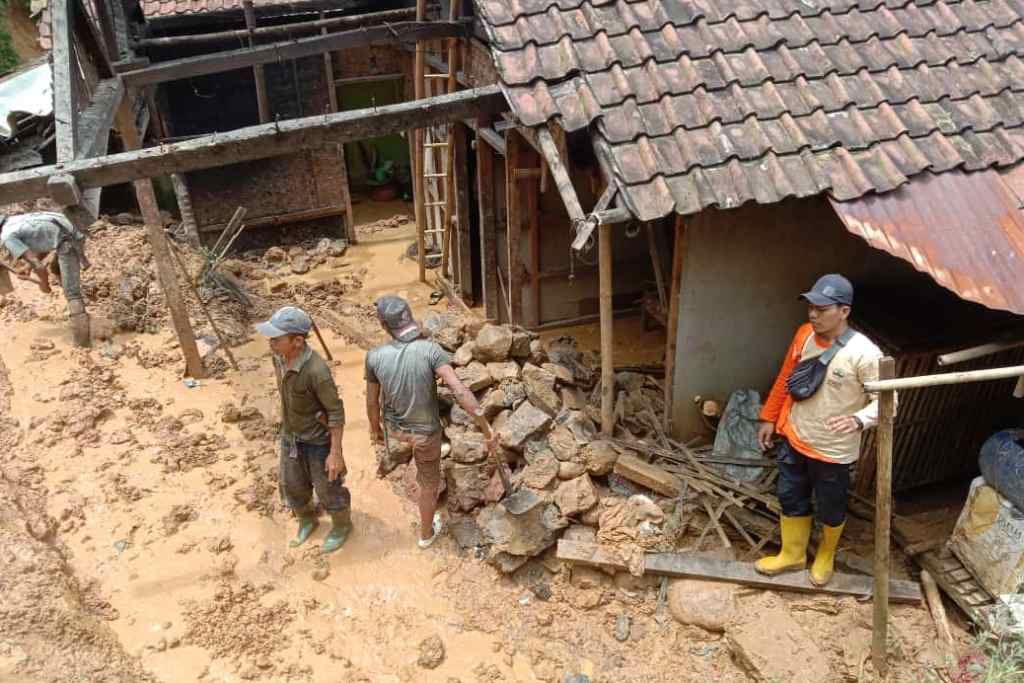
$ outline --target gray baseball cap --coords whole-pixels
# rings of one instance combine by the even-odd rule
[[[254,325],[258,333],[270,338],[274,338],[289,335],[299,335],[306,336],[310,333],[312,322],[309,316],[302,309],[291,306],[279,308],[267,321]]]
[[[843,305],[852,306],[854,292],[852,283],[842,275],[836,274],[826,274],[817,280],[811,290],[800,295],[799,299],[806,301],[816,306]]]
[[[375,306],[379,318],[394,338],[403,341],[409,341],[421,336],[421,331],[413,316],[408,303],[400,297],[394,296],[386,296],[377,300]]]

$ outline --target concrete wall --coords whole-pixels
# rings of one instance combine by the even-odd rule
[[[725,400],[734,389],[755,388],[766,396],[796,327],[806,320],[806,307],[795,298],[825,272],[842,272],[856,284],[876,282],[888,272],[904,272],[902,268],[893,269],[894,258],[873,249],[846,231],[824,199],[791,200],[774,206],[749,205],[729,211],[706,210],[686,222],[673,408],[674,433],[682,438],[704,430],[692,399],[697,395]]]

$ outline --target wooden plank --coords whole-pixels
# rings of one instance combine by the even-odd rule
[[[182,226],[189,242],[193,245],[198,247],[200,243],[199,238],[198,226],[196,221],[190,194],[185,174],[176,174],[171,175],[172,184],[181,216]]]
[[[49,176],[59,172],[74,174],[81,188],[99,187],[168,174],[221,166],[321,147],[326,144],[341,143],[395,133],[507,107],[505,99],[497,85],[486,88],[462,91],[417,102],[407,102],[381,107],[313,116],[247,127],[226,133],[215,133],[172,144],[126,152],[88,160],[78,160],[58,166],[43,166],[0,175],[0,202],[9,203],[46,195],[46,183]]]
[[[78,121],[78,135],[79,147],[76,158],[90,158],[106,154],[109,135],[125,92],[122,81],[117,76],[101,81],[93,95],[90,104],[80,115]]]
[[[455,270],[457,277],[457,289],[461,299],[471,304],[475,301],[472,270],[472,263],[469,170],[469,128],[461,122],[455,125],[453,142],[456,154],[456,161],[454,167],[455,202],[457,239],[456,257],[458,261]]]
[[[417,251],[419,278],[420,282],[426,282],[426,264],[427,258],[425,232],[427,228],[426,201],[427,191],[425,173],[426,155],[425,157],[426,130],[421,126],[415,131],[413,164],[414,182],[414,211],[417,227]],[[418,41],[415,48],[414,71],[414,95],[416,100],[422,100],[425,96],[425,59],[426,46],[423,41]],[[416,19],[419,23],[425,20],[426,12],[426,0],[416,0]]]
[[[114,20],[112,9],[108,3],[108,0],[93,0],[93,4],[96,10],[100,24],[100,28],[102,35],[102,39],[106,52],[108,63],[112,63],[119,60],[120,56],[118,44],[114,27]]]
[[[651,222],[644,223],[649,253],[655,277],[660,306],[667,307],[666,287],[662,270],[660,257],[653,226]]]
[[[509,324],[523,324],[522,298],[523,293],[522,226],[524,209],[522,191],[519,179],[516,178],[515,171],[525,164],[525,141],[513,128],[506,133],[507,154],[505,161],[507,227],[507,262],[509,271],[508,290]]]
[[[95,22],[91,19],[84,5],[82,0],[71,0],[73,9],[72,14],[72,28],[85,51],[89,60],[96,69],[99,78],[107,78],[113,75],[112,63],[99,28]],[[78,55],[79,59],[83,59],[83,55]]]
[[[610,225],[602,225],[598,227],[599,235],[599,301],[600,323],[601,377],[601,432],[606,436],[613,436],[615,423],[614,410],[614,347],[613,343],[614,325],[613,312],[612,229]],[[552,170],[557,183],[557,175]]]
[[[664,431],[672,434],[672,416],[674,401],[674,384],[676,369],[676,362],[681,289],[684,255],[685,222],[682,216],[677,216],[675,226],[672,275],[668,287],[669,302],[668,319],[666,325],[665,375],[664,384],[665,391],[664,410]]]
[[[154,48],[190,45],[228,43],[237,43],[251,37],[258,40],[324,33],[329,30],[350,29],[411,19],[415,16],[415,8],[402,8],[356,15],[325,18],[323,9],[318,20],[295,21],[278,25],[259,27],[254,30],[242,29],[219,31],[177,36],[139,39],[136,44],[137,48],[143,50]],[[259,15],[254,12],[254,19]]]
[[[820,588],[811,583],[805,572],[794,572],[771,577],[759,574],[750,563],[716,559],[683,553],[648,553],[645,557],[645,573],[662,576],[723,581],[772,590],[866,597],[872,594],[874,580],[867,576],[836,573],[828,585]],[[561,539],[558,543],[556,556],[559,560],[606,569],[623,570],[627,567],[616,554],[596,544]],[[896,603],[918,604],[923,600],[920,586],[913,581],[893,580],[889,582],[889,600]]]
[[[214,53],[163,62],[145,68],[123,73],[127,87],[136,87],[234,70],[257,65],[318,55],[324,52],[381,44],[393,45],[407,42],[466,36],[467,24],[460,22],[413,22],[397,22],[386,26],[373,26],[342,32],[272,43],[255,47]]]
[[[875,509],[875,567],[874,576],[879,579],[875,586],[873,601],[873,623],[872,662],[876,673],[884,679],[888,670],[887,654],[888,604],[888,578],[890,574],[890,549],[891,535],[893,431],[895,415],[895,391],[882,391],[879,396],[879,418],[877,438],[876,488]],[[890,356],[879,360],[879,379],[888,379],[895,376],[895,361]]]
[[[268,93],[264,65],[260,63],[252,66],[256,92],[259,121],[265,123],[271,120]],[[243,10],[248,33],[247,40],[249,48],[253,48],[255,44],[254,30],[256,26],[255,8],[252,0],[243,0]]]
[[[547,163],[553,179],[569,215],[574,224],[584,221],[585,215],[575,190],[565,162],[551,131],[545,128],[538,128],[536,136],[540,149]]]
[[[145,178],[134,183],[136,195],[145,224],[161,289],[166,300],[172,323],[184,356],[186,365],[185,375],[200,379],[205,376],[205,370],[197,346],[194,333],[176,275],[151,179]],[[129,149],[138,147],[141,142],[130,105],[130,98],[123,100],[117,116],[118,128],[125,145]]]
[[[345,212],[343,208],[336,206],[328,206],[260,217],[247,219],[246,224],[247,228],[276,226],[337,216],[341,216]],[[199,229],[201,233],[223,231],[226,224],[220,223],[203,226]]]
[[[944,606],[935,581],[927,570],[922,570],[921,575],[921,581],[929,609],[943,648],[947,670],[952,672],[959,659],[955,640],[952,634]]]
[[[76,57],[73,47],[73,37],[74,5],[73,0],[56,0],[49,5],[51,25],[52,43],[51,57],[53,77],[54,115],[56,139],[56,156],[58,163],[75,159],[78,146],[77,135],[79,130],[76,102],[77,104],[78,76],[76,69]]]
[[[486,320],[497,321],[499,317],[499,287],[497,267],[497,220],[495,200],[494,174],[495,154],[492,146],[476,144],[477,160],[477,193],[479,212],[481,251],[481,270],[482,288]],[[488,121],[481,120],[477,130],[486,129]]]
[[[672,498],[677,497],[682,489],[683,483],[681,479],[657,466],[646,462],[629,453],[620,453],[614,468],[615,473],[664,496]]]
[[[535,327],[541,324],[541,282],[540,278],[541,256],[540,215],[539,207],[540,195],[540,182],[529,181],[526,188],[527,198],[527,214],[530,236],[530,280],[532,317],[530,321],[530,326]]]

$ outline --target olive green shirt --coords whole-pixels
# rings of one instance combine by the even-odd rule
[[[288,365],[275,354],[274,359],[275,374],[281,399],[281,438],[324,446],[330,442],[329,428],[343,426],[345,421],[344,407],[330,369],[321,356],[307,346],[292,364]],[[317,418],[321,413],[326,416],[327,428]]]

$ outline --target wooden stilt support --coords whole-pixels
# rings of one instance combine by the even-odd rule
[[[471,305],[475,304],[472,267],[471,228],[469,198],[469,151],[468,126],[460,121],[454,128],[453,146],[456,154],[453,172],[455,192],[455,226],[457,238],[453,252],[457,261],[454,271],[459,297]]]
[[[262,124],[271,121],[264,64],[253,64],[253,72],[256,91],[259,119]],[[255,45],[254,30],[256,26],[255,10],[253,0],[245,0],[243,6],[246,25],[248,33],[248,44],[250,48]]]
[[[665,283],[656,241],[656,237],[652,223],[648,222],[644,225],[652,267],[654,272],[659,300],[661,307],[663,308],[668,304],[667,299]]]
[[[522,324],[522,301],[523,267],[521,248],[523,209],[523,199],[519,179],[516,172],[523,164],[525,140],[513,128],[507,132],[506,143],[507,148],[506,163],[507,261],[509,271],[508,306],[511,324]]]
[[[614,375],[613,330],[614,326],[613,311],[612,252],[612,225],[599,225],[599,300],[600,322],[601,376],[601,431],[606,436],[612,436],[614,432]]]
[[[477,144],[477,193],[480,216],[481,264],[482,285],[485,313],[486,318],[490,321],[497,321],[499,317],[499,286],[497,268],[497,219],[494,195],[495,191],[494,171],[495,157],[494,149],[489,144]],[[481,120],[478,129],[486,126],[488,122]]]
[[[530,234],[530,279],[532,316],[530,320],[531,327],[535,327],[541,324],[541,300],[539,216],[540,182],[530,179],[527,183],[526,191],[527,197],[527,215]],[[541,163],[542,168],[546,168],[546,164]]]
[[[426,185],[424,175],[424,164],[425,160],[424,149],[426,130],[420,127],[415,130],[414,159],[414,199],[415,217],[417,224],[417,238],[419,274],[419,281],[426,283],[426,242],[425,238],[426,222],[426,212],[424,204],[426,195]],[[414,87],[415,99],[419,100],[424,97],[425,89],[425,57],[426,47],[423,41],[416,42],[414,70]],[[420,22],[424,21],[426,12],[426,0],[417,0],[416,9],[416,20]]]
[[[205,371],[176,275],[166,236],[161,221],[155,193],[151,178],[134,181],[136,197],[145,223],[161,289],[166,299],[172,323],[179,341],[186,364],[185,375],[196,379],[205,377]],[[131,92],[124,100],[117,116],[117,125],[127,149],[139,149],[141,142],[130,105],[135,98]]]
[[[890,547],[892,504],[892,489],[893,430],[895,415],[895,391],[890,389],[879,393],[879,418],[877,442],[875,521],[875,540],[872,659],[875,675],[882,680],[888,673],[887,650],[887,638],[889,606]],[[889,357],[879,360],[879,380],[893,379],[895,375],[895,360]]]
[[[664,386],[665,390],[664,429],[666,433],[671,433],[674,384],[678,336],[678,330],[684,248],[685,226],[683,216],[677,216],[675,224],[672,274],[668,287],[669,307],[666,325],[666,347],[664,364],[665,368]]]
[[[178,252],[178,248],[169,243],[171,247],[169,251],[175,261],[182,276],[189,285],[189,287],[194,297],[211,327],[231,365],[234,370],[239,372],[239,367],[226,339],[212,316],[206,304],[200,296],[198,290]]]

